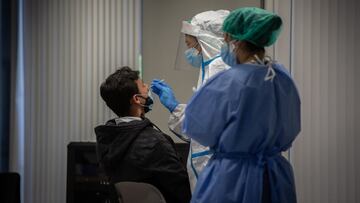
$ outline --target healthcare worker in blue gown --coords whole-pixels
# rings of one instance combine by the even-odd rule
[[[297,89],[288,71],[284,66],[265,57],[264,47],[271,46],[276,40],[282,27],[282,21],[280,17],[270,12],[257,8],[240,8],[230,13],[223,23],[224,38],[226,42],[221,51],[221,57],[231,68],[218,74],[209,80],[190,100],[185,111],[185,117],[183,125],[183,132],[204,146],[209,146],[214,154],[199,177],[191,202],[214,203],[259,203],[263,202],[290,203],[296,202],[296,196],[293,170],[288,160],[280,154],[289,149],[300,130],[300,101]]]

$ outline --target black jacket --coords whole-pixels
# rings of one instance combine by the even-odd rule
[[[110,120],[104,125],[99,126],[95,128],[97,143],[97,155],[100,163],[109,177],[112,183],[127,181],[143,182],[151,184],[158,188],[166,199],[167,203],[184,203],[190,202],[191,195],[188,177],[185,167],[182,164],[174,148],[174,143],[170,137],[160,131],[155,129],[152,123],[147,119],[139,121],[132,121],[128,123],[121,123],[117,125],[114,120]]]

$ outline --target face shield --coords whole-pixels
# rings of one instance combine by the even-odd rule
[[[200,68],[203,61],[203,59],[201,47],[199,43],[195,37],[181,33],[180,33],[175,64],[175,69],[178,70],[190,70],[194,68]]]
[[[189,35],[195,37],[197,41],[197,46],[200,46],[201,63],[208,61],[218,56],[219,56],[222,44],[224,43],[223,36],[221,29],[224,18],[228,15],[229,11],[221,10],[217,11],[209,11],[201,13],[195,16],[191,21],[192,22],[183,21],[178,45],[177,54],[175,62],[175,70],[189,70],[193,68],[194,64],[198,64],[197,57],[191,57],[197,62],[190,63],[190,51],[195,56],[194,51],[189,50],[195,46],[190,46],[186,39],[185,35]],[[195,66],[195,67],[200,68],[201,64],[199,67]]]

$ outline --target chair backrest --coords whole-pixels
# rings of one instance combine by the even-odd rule
[[[0,202],[3,203],[20,203],[20,175],[17,173],[12,173],[8,172],[10,173],[0,173],[0,186],[1,190],[0,197]]]
[[[150,184],[146,183],[134,182],[120,182],[115,184],[115,187],[118,194],[120,198],[120,202],[123,203],[166,203],[166,202],[163,196],[159,190],[154,186]]]

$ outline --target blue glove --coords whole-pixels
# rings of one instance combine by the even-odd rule
[[[151,88],[154,93],[159,96],[160,102],[171,112],[173,112],[176,107],[179,103],[176,99],[172,90],[170,86],[161,80],[155,79],[154,79],[151,84]]]

